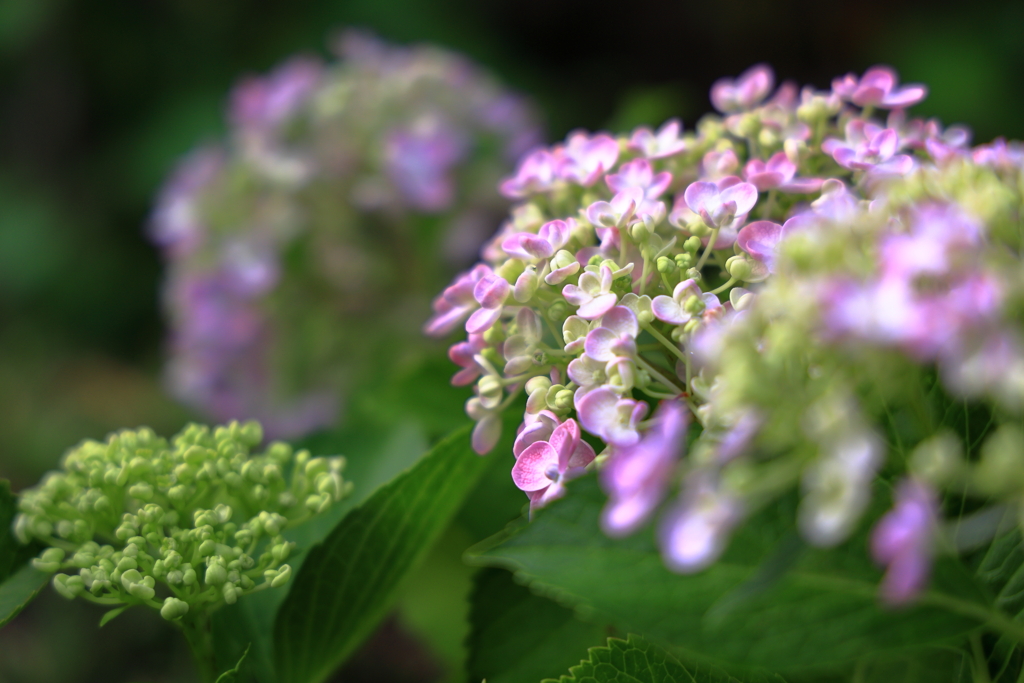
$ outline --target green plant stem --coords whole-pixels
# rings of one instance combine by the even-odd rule
[[[188,614],[181,622],[181,629],[192,652],[199,674],[199,679],[205,683],[215,683],[218,674],[213,647],[212,631],[210,618],[208,614],[202,614],[190,619]]]
[[[709,242],[702,255],[695,267],[698,271],[703,267],[709,256],[713,250],[719,234],[720,228],[716,226],[712,231]]]
[[[681,360],[687,362],[688,360],[686,355],[674,344],[655,328],[650,324],[644,324],[642,328],[647,331],[666,348],[674,354]]]

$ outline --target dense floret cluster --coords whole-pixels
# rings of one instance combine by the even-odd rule
[[[21,542],[40,541],[48,546],[33,563],[37,569],[54,574],[53,587],[66,598],[80,597],[115,608],[144,604],[154,608],[168,621],[207,613],[223,604],[233,604],[242,595],[287,584],[292,570],[286,562],[294,546],[281,535],[287,529],[322,512],[349,493],[351,485],[342,479],[343,457],[311,458],[308,451],[293,452],[289,445],[276,441],[260,453],[250,453],[263,439],[259,423],[234,423],[214,429],[191,424],[169,442],[145,428],[111,434],[105,442],[85,441],[65,455],[61,469],[46,476],[37,487],[22,491],[13,530]]]
[[[229,141],[197,150],[185,159],[163,191],[149,233],[165,253],[169,269],[165,295],[172,331],[168,377],[173,394],[216,420],[258,418],[272,436],[291,437],[331,424],[368,351],[388,338],[416,339],[417,315],[431,292],[472,256],[508,207],[493,189],[521,153],[539,141],[539,131],[530,107],[462,57],[432,47],[392,47],[360,33],[348,33],[338,42],[340,60],[327,64],[313,58],[293,58],[265,76],[242,80],[231,97]]]
[[[462,275],[437,298],[425,332],[442,337],[464,326],[467,337],[450,348],[450,358],[461,367],[452,382],[476,388],[466,410],[475,421],[474,448],[485,454],[497,444],[503,411],[525,393],[527,409],[514,446],[513,478],[535,509],[564,494],[566,481],[595,466],[610,500],[601,519],[608,535],[626,535],[648,522],[672,491],[679,491],[658,522],[662,551],[667,565],[681,573],[701,570],[721,555],[732,529],[750,513],[795,489],[803,491],[798,524],[807,543],[827,547],[846,541],[867,509],[876,481],[895,482],[895,507],[876,527],[872,549],[877,562],[891,567],[882,592],[892,602],[906,601],[921,588],[941,536],[941,493],[975,497],[984,511],[1019,498],[1022,436],[1015,425],[1024,395],[1024,353],[1019,332],[1022,148],[1002,141],[970,149],[968,130],[906,116],[905,109],[926,97],[924,86],[902,85],[886,66],[836,79],[828,91],[774,84],[773,71],[761,65],[714,85],[710,98],[722,115],[708,115],[689,133],[676,121],[622,135],[572,133],[565,143],[528,154],[501,191],[519,202],[501,232],[483,251],[483,262]],[[941,428],[945,407],[967,398],[1003,426],[979,446]],[[583,439],[583,430],[605,444],[598,453]],[[688,429],[700,432],[684,458]]]

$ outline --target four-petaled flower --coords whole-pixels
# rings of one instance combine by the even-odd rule
[[[619,147],[617,142],[607,134],[597,134],[592,137],[582,132],[576,132],[571,135],[564,149],[564,162],[560,169],[560,177],[586,187],[591,186],[616,164],[619,153]]]
[[[702,292],[693,279],[688,279],[676,284],[671,297],[664,295],[659,295],[652,300],[651,307],[654,317],[664,322],[677,325],[685,324],[696,315],[708,308],[715,308],[720,304],[716,295],[710,292]],[[688,310],[687,305],[691,298],[695,298],[701,304],[692,310]]]
[[[586,320],[591,320],[601,317],[615,305],[618,299],[618,295],[611,291],[613,282],[613,273],[609,266],[601,265],[597,273],[587,269],[580,277],[578,285],[566,285],[562,291],[563,297],[570,303],[579,307],[575,314]]]
[[[478,264],[473,269],[458,276],[453,284],[446,288],[433,302],[434,315],[428,320],[424,327],[424,332],[431,336],[445,336],[456,328],[460,322],[472,313],[480,305],[474,295],[475,287],[483,278],[493,276],[493,271],[488,265]]]
[[[927,96],[927,89],[924,85],[914,84],[897,88],[898,80],[894,70],[885,66],[871,67],[859,80],[854,73],[833,80],[832,89],[836,95],[861,107],[877,107],[889,109],[909,107],[922,101]]]
[[[756,159],[749,161],[744,169],[744,177],[761,192],[778,189],[784,192],[799,193],[811,193],[819,191],[825,180],[818,178],[795,178],[797,167],[782,151],[774,155],[766,162]]]
[[[555,428],[548,439],[534,441],[519,454],[512,470],[512,477],[516,486],[527,493],[531,502],[531,512],[564,495],[565,482],[581,475],[586,467],[596,458],[592,447],[581,438],[579,426],[574,419],[569,419]]]
[[[711,100],[716,109],[724,113],[728,113],[749,110],[764,100],[774,85],[774,74],[772,69],[764,64],[758,64],[748,69],[736,79],[726,78],[721,78],[714,83],[711,90]]]
[[[639,332],[639,326],[636,316],[629,308],[622,306],[614,306],[602,317],[600,327],[590,331],[585,340],[585,349],[586,355],[598,361],[606,362],[611,361],[619,357],[631,358],[636,354],[636,348],[635,339]]]
[[[689,184],[684,193],[684,200],[691,210],[701,216],[707,226],[711,228],[722,228],[730,225],[737,219],[746,215],[757,202],[758,190],[753,184],[746,182],[735,176],[728,176],[715,182],[699,181]]]
[[[682,129],[682,125],[678,119],[671,119],[661,126],[656,135],[647,127],[641,127],[636,129],[630,139],[629,148],[640,152],[648,159],[659,159],[674,155],[685,150],[687,145],[685,141],[679,135]]]
[[[598,436],[608,443],[619,446],[629,446],[635,444],[640,438],[636,428],[647,412],[649,407],[644,402],[622,397],[612,388],[603,386],[588,393],[578,402],[577,406],[580,422],[587,431]]]
[[[544,223],[536,234],[531,232],[518,232],[506,238],[502,243],[502,249],[510,256],[528,261],[550,258],[569,241],[572,230],[576,224],[575,219],[571,218],[565,220],[555,220]]]
[[[484,275],[475,285],[473,291],[474,300],[481,306],[470,317],[466,323],[466,331],[471,334],[484,332],[492,326],[499,318],[503,309],[503,305],[511,291],[511,287],[505,279],[492,273]]]
[[[542,149],[529,154],[520,164],[515,175],[501,183],[500,190],[503,195],[511,199],[517,199],[527,196],[532,193],[546,191],[552,188],[555,182],[559,177],[559,172],[563,161],[555,154],[548,150]]]
[[[898,133],[893,129],[884,129],[877,125],[860,119],[853,119],[846,125],[846,141],[831,138],[823,142],[822,150],[832,156],[839,165],[852,170],[867,170],[872,176],[885,175],[905,175],[914,168],[914,159],[908,155],[896,154],[900,145]]]

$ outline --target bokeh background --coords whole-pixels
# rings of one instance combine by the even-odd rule
[[[0,0],[0,476],[12,479],[15,489],[32,484],[75,442],[121,427],[148,424],[163,433],[174,433],[191,415],[164,394],[160,381],[164,332],[159,305],[161,262],[141,232],[156,191],[176,160],[196,144],[223,134],[225,95],[240,75],[265,71],[294,52],[326,54],[326,41],[342,26],[362,26],[395,43],[434,42],[465,53],[535,100],[545,118],[549,140],[558,140],[575,127],[618,130],[679,115],[689,127],[710,107],[706,94],[712,81],[763,60],[773,65],[779,77],[826,88],[832,77],[879,63],[895,65],[905,82],[927,82],[931,95],[914,112],[972,126],[978,143],[999,136],[1024,138],[1024,3],[1010,0],[826,3],[805,0],[700,2],[677,0],[241,0]],[[191,680],[187,654],[155,615],[129,613],[97,632],[98,612],[47,593],[0,635],[0,682]],[[407,589],[400,608],[343,674],[344,680],[456,680],[462,625],[454,617],[446,627],[423,627],[441,614],[462,613],[469,572],[457,563],[466,539],[453,532]],[[381,655],[400,650],[402,658]]]

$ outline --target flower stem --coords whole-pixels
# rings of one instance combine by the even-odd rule
[[[213,646],[212,632],[209,614],[202,614],[181,622],[182,631],[191,650],[198,670],[200,680],[206,683],[214,683],[218,676]]]
[[[664,346],[667,348],[681,360],[687,363],[687,356],[674,344],[655,328],[650,324],[646,324],[642,326],[656,339]]]
[[[720,229],[719,227],[715,227],[712,231],[708,244],[698,262],[695,266],[697,270],[701,269],[707,260],[714,248]]]

